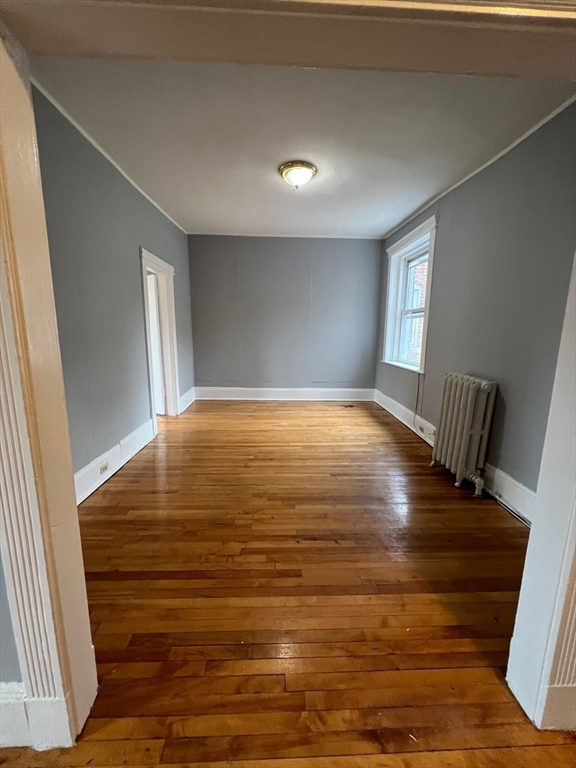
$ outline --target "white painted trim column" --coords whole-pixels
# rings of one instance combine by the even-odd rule
[[[576,368],[576,263],[575,259],[561,340],[535,503],[534,513],[509,661],[507,680],[511,689],[532,721],[540,728],[576,730]]]
[[[97,691],[96,669],[91,636],[66,411],[34,120],[34,116],[25,68],[27,59],[17,45],[0,41],[2,84],[0,91],[0,247],[0,480],[1,548],[8,595],[23,685],[4,688],[0,701],[0,746],[32,746],[38,749],[72,745],[88,715]]]

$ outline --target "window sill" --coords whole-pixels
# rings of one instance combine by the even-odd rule
[[[423,373],[419,366],[413,366],[400,362],[383,359],[382,363],[393,366],[397,367],[416,373]]]

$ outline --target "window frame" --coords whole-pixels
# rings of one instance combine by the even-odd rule
[[[403,238],[387,249],[388,267],[383,355],[381,362],[418,373],[424,373],[425,365],[429,310],[432,283],[435,237],[437,225],[437,216],[432,216]],[[423,316],[422,344],[419,364],[411,364],[400,359],[400,350],[402,321],[407,315]],[[408,309],[405,307],[407,286],[408,264],[428,253],[428,270],[423,308]]]

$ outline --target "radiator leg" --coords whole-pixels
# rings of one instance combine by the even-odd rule
[[[474,498],[481,498],[483,494],[484,484],[485,486],[484,479],[480,476],[474,477],[475,489]]]

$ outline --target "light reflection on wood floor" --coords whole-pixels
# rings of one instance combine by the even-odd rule
[[[89,597],[101,687],[94,709],[76,748],[42,753],[25,750],[0,751],[0,764],[8,766],[171,766],[195,768],[561,768],[576,765],[575,737],[557,732],[537,732],[506,688],[504,676],[528,531],[492,500],[473,501],[470,489],[455,489],[450,474],[429,468],[430,448],[375,404],[198,402],[178,419],[161,419],[159,436],[80,507]]]

